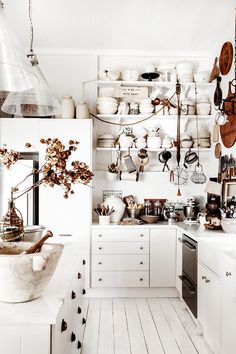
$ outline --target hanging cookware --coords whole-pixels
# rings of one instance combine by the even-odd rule
[[[228,93],[227,97],[224,101],[223,105],[223,109],[227,114],[227,122],[224,124],[220,126],[220,130],[221,138],[223,143],[226,148],[231,148],[234,144],[236,140],[236,93],[232,93],[231,89],[232,85],[236,91],[236,81],[235,79],[229,82]],[[235,77],[236,75],[236,70],[235,72]]]
[[[221,78],[220,76],[217,77],[217,81],[216,88],[214,94],[214,104],[216,107],[220,107],[222,102],[222,91],[220,86]]]
[[[195,167],[195,169],[193,173],[190,178],[193,183],[197,184],[201,184],[205,183],[207,179],[203,171],[203,168],[201,164],[199,163],[197,163]]]
[[[233,56],[233,47],[231,43],[232,42],[225,42],[222,47],[219,59],[219,65],[220,71],[222,75],[227,75],[230,70],[232,64]]]
[[[221,157],[222,149],[220,142],[219,144],[218,142],[215,146],[215,157],[218,159]]]
[[[147,150],[145,149],[140,149],[138,152],[138,161],[140,165],[139,170],[139,172],[144,172],[144,166],[146,166],[149,162],[149,157],[147,153]]]
[[[191,151],[191,149],[189,149],[186,153],[184,159],[184,167],[187,168],[188,168],[188,165],[190,165],[197,161],[198,160],[198,156],[196,152]]]
[[[123,157],[125,164],[126,167],[128,172],[130,173],[138,171],[137,170],[137,168],[133,161],[131,156],[130,155],[130,149],[128,149],[128,154],[123,156]]]
[[[159,156],[159,161],[162,163],[164,163],[164,166],[162,171],[164,172],[167,167],[167,170],[170,170],[168,165],[167,163],[168,161],[172,156],[171,152],[166,150],[166,149],[160,153]]]
[[[217,65],[218,60],[217,56],[214,61],[213,67],[210,75],[209,82],[211,82],[217,78],[220,74],[220,71]]]

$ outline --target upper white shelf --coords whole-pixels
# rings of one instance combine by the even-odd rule
[[[96,147],[96,151],[104,152],[109,151],[118,151],[119,149],[117,148],[108,148]],[[134,152],[140,150],[139,148],[120,148],[120,152],[121,151],[127,151],[129,150]],[[163,148],[154,149],[146,148],[145,149],[150,152],[159,152],[164,150],[164,146]],[[214,150],[210,147],[211,148],[203,148],[199,147],[199,150],[202,152],[207,152],[212,151]],[[174,147],[170,148],[167,148],[167,150],[172,151],[176,151],[176,148]],[[188,148],[181,148],[181,151],[187,151],[190,149]],[[198,148],[191,148],[192,151],[198,151]]]
[[[109,87],[120,86],[148,86],[153,87],[164,86],[168,86],[172,87],[176,85],[176,82],[160,81],[142,81],[144,80],[136,81],[125,81],[119,80],[115,81],[103,80],[97,80],[96,82],[98,87],[105,87],[111,86]],[[197,86],[206,87],[210,86],[215,86],[215,83],[196,83]],[[182,85],[195,86],[195,82],[181,82],[180,84]]]
[[[172,119],[176,119],[177,117],[177,115],[168,115],[166,114],[162,115],[158,114],[150,113],[148,114],[140,114],[136,115],[128,114],[97,114],[97,117],[104,119],[144,119],[149,117],[153,114],[153,119],[168,119],[168,118]],[[209,119],[215,116],[213,115],[185,115],[181,114],[181,118],[189,119],[187,118],[196,119],[196,117],[197,117],[201,119]]]

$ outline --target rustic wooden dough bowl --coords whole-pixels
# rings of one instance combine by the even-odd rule
[[[45,289],[49,282],[54,272],[62,252],[64,246],[60,244],[44,244],[39,253],[25,254],[21,253],[25,251],[34,243],[28,242],[0,242],[0,301],[14,303],[30,301],[39,297]]]

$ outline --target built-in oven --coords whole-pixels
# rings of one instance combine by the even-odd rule
[[[179,276],[182,282],[182,297],[185,302],[196,319],[197,317],[197,242],[188,236],[183,234],[179,241],[182,242],[182,274],[183,275]]]

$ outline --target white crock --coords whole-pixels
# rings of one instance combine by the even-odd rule
[[[111,214],[111,218],[110,219],[112,223],[118,223],[122,218],[124,213],[125,207],[125,205],[119,197],[114,196],[110,196],[105,199],[104,204],[109,206],[109,209],[113,208],[115,211]]]

